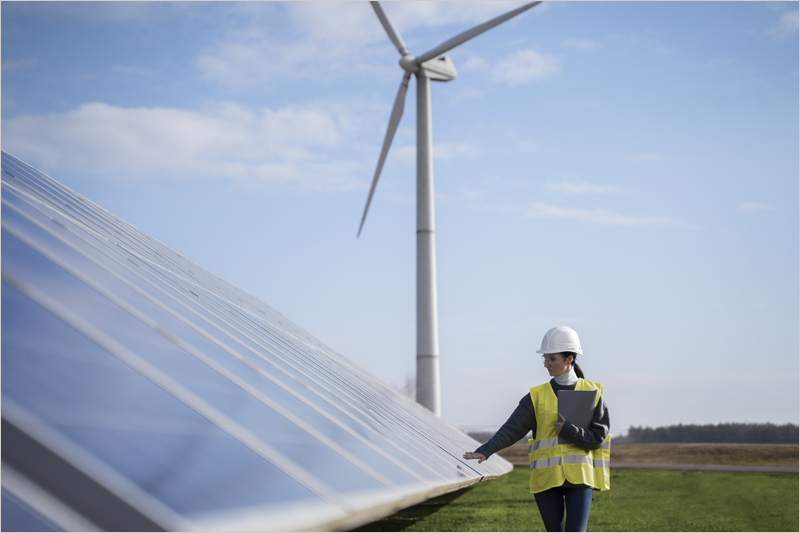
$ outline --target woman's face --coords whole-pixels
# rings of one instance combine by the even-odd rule
[[[573,359],[572,355],[567,357],[568,361],[559,353],[543,355],[544,366],[548,371],[550,376],[559,376],[569,371],[571,367],[571,363]]]

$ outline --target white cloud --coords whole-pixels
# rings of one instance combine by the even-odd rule
[[[337,70],[336,65],[319,61],[322,48],[313,43],[286,45],[260,40],[258,41],[237,41],[217,43],[207,52],[198,57],[195,64],[203,77],[230,88],[239,89],[260,86],[269,86],[276,81],[283,80],[314,79],[329,75]]]
[[[775,37],[781,38],[796,35],[800,26],[800,10],[793,10],[791,11],[784,12],[778,22],[772,27],[767,29],[766,33]]]
[[[307,41],[312,40],[317,43],[333,44],[338,43],[353,43],[359,46],[372,42],[381,41],[390,42],[373,9],[370,5],[363,3],[319,2],[288,2],[283,5],[293,28],[298,32],[298,37],[303,36],[297,41]]]
[[[794,10],[795,11],[790,11],[783,14],[779,22],[779,26],[786,32],[797,32],[800,25],[800,11]]]
[[[72,172],[122,179],[154,177],[229,179],[246,188],[289,188],[293,190],[345,190],[366,185],[354,177],[361,164],[345,159],[338,153],[355,127],[344,106],[289,106],[275,110],[267,108],[255,110],[231,103],[218,103],[198,111],[163,108],[123,108],[100,103],[89,103],[65,113],[39,116],[24,116],[3,120],[3,148],[20,157],[37,162],[38,166]]]
[[[395,53],[386,55],[393,47],[371,6],[365,2],[286,2],[274,3],[246,3],[236,11],[245,14],[229,26],[226,37],[206,48],[195,61],[195,65],[205,78],[234,89],[268,85],[282,79],[324,79],[350,77],[355,73],[362,73],[374,78],[401,74]],[[521,2],[386,2],[382,7],[416,56],[469,28],[519,6]],[[427,43],[422,50],[412,46],[408,36],[415,28],[447,25],[462,24],[463,28],[443,32],[440,42]],[[265,32],[264,28],[275,9],[284,9],[290,23],[279,32]]]
[[[245,2],[237,5],[236,14],[228,24],[226,36],[213,43],[198,55],[195,65],[203,77],[232,89],[268,86],[282,80],[326,79],[348,77],[358,72],[369,72],[371,77],[395,75],[400,78],[401,71],[394,56],[385,56],[388,47],[392,46],[372,8],[365,3],[313,2],[294,2],[272,3]],[[277,31],[264,31],[274,23],[275,10],[284,10],[288,23]]]
[[[492,77],[495,82],[505,83],[510,86],[514,86],[539,80],[559,74],[561,70],[560,62],[553,56],[541,53],[531,49],[523,49],[516,52],[509,57],[501,60],[492,69]]]
[[[594,50],[602,47],[601,45],[595,42],[590,40],[574,39],[562,39],[562,45],[568,48],[578,49],[583,50]]]
[[[38,62],[34,57],[30,59],[21,60],[17,61],[11,60],[6,60],[2,62],[2,72],[5,73],[10,72],[16,70],[25,69],[29,69],[36,66]]]
[[[491,63],[480,56],[472,55],[461,65],[460,69],[466,71],[481,71],[489,73],[491,81],[498,83],[504,83],[510,86],[514,86],[547,78],[559,74],[561,70],[561,65],[558,59],[548,54],[541,53],[532,49],[522,49],[495,63]]]
[[[751,213],[755,212],[759,212],[771,210],[776,209],[772,205],[761,203],[755,203],[751,202],[749,203],[745,203],[740,205],[736,208],[738,211]]]
[[[635,217],[613,213],[603,209],[580,209],[551,206],[540,203],[533,203],[525,214],[526,217],[535,218],[554,218],[579,221],[592,224],[609,225],[623,225],[627,226],[640,225],[653,225],[668,224],[673,221],[666,217]]]
[[[403,2],[386,2],[381,5],[388,16],[401,34],[422,26],[439,26],[453,24],[461,24],[465,26],[451,35],[442,35],[442,42],[451,37],[476,25],[487,21],[500,15],[524,5],[525,2],[440,2],[418,1],[405,1]],[[534,12],[541,13],[545,5],[539,5],[529,12],[524,13],[502,24],[509,24],[522,19]],[[422,50],[414,53],[420,53],[425,52]]]
[[[560,182],[546,185],[546,189],[571,195],[586,194],[594,194],[616,192],[620,191],[614,187],[606,185],[596,185],[580,182]]]

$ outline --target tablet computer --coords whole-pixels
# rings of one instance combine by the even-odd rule
[[[584,429],[588,429],[591,423],[594,413],[597,390],[588,390],[576,391],[562,390],[558,392],[558,412],[561,413],[568,422]],[[570,444],[570,441],[559,436],[558,440],[559,444]]]

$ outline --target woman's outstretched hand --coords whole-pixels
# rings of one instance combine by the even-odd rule
[[[464,459],[470,460],[474,459],[478,459],[478,464],[479,464],[486,460],[486,458],[483,454],[479,453],[471,452],[465,452],[463,456]]]

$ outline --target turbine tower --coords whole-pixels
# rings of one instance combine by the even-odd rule
[[[416,401],[437,415],[441,415],[436,277],[434,204],[430,81],[450,81],[456,78],[457,72],[450,58],[439,56],[461,44],[537,5],[540,1],[533,2],[479,25],[452,38],[418,57],[411,55],[402,38],[377,1],[372,1],[372,5],[382,25],[401,56],[399,64],[405,72],[397,94],[384,141],[359,228],[360,235],[386,156],[403,113],[405,97],[411,74],[417,78],[417,319],[417,346]]]

